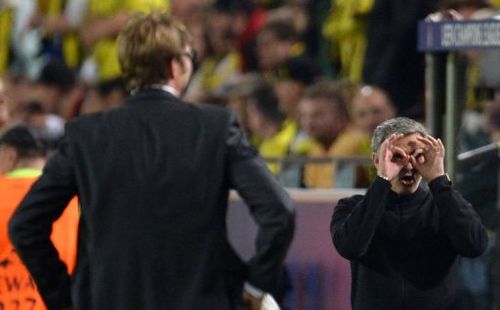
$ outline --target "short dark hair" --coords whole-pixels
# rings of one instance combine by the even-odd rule
[[[249,98],[248,104],[253,105],[264,117],[273,122],[281,124],[285,119],[285,115],[279,110],[278,99],[273,87],[266,82],[260,82],[255,88],[252,95]]]
[[[35,128],[30,127],[26,125],[17,125],[7,130],[1,137],[0,140],[0,145],[5,145],[14,148],[21,158],[31,158],[42,157],[46,156],[46,148],[39,135]]]
[[[291,80],[296,81],[308,86],[315,82],[321,74],[321,71],[316,64],[316,63],[309,59],[304,57],[295,57],[288,60],[282,67],[278,69],[278,78],[282,80]]]
[[[37,82],[40,84],[52,87],[56,87],[65,92],[70,90],[75,87],[76,83],[76,76],[75,72],[71,69],[63,62],[58,60],[52,59],[47,62],[43,67],[38,78]]]
[[[266,23],[259,33],[266,32],[272,32],[276,36],[279,41],[294,41],[298,39],[299,35],[296,30],[292,22],[289,22],[281,20],[276,20]]]
[[[339,91],[337,86],[334,82],[323,80],[315,83],[308,87],[304,92],[302,99],[325,99],[331,102],[332,106],[335,110],[337,114],[338,113],[347,120],[349,120],[349,116],[347,107],[345,102]]]

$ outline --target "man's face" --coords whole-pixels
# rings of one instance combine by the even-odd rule
[[[304,86],[299,82],[291,80],[285,80],[277,83],[276,87],[275,87],[279,102],[279,110],[288,116],[297,119],[297,106],[301,96],[303,92]]]
[[[3,144],[1,145],[0,146],[0,176],[5,174],[14,169],[18,158],[17,153],[15,149],[9,146]]]
[[[180,90],[182,94],[186,89],[190,81],[191,77],[193,73],[194,65],[194,56],[195,58],[194,50],[190,47],[186,47],[184,52],[181,56],[179,61],[181,66],[175,66],[179,62],[173,61],[174,66],[173,70],[177,72],[175,73],[173,78],[177,80],[177,84]]]
[[[353,102],[352,110],[353,114],[353,122],[356,127],[367,133],[372,133],[376,127],[378,125],[384,121],[395,116],[395,111],[385,95],[379,91],[375,90],[371,90],[369,94],[364,95],[362,94],[356,98]]]
[[[299,104],[299,117],[301,126],[307,134],[320,141],[327,141],[337,136],[342,129],[344,123],[331,102],[325,98],[315,98],[317,99],[303,98]]]
[[[261,69],[265,70],[269,70],[274,69],[284,63],[289,57],[292,43],[288,41],[281,41],[277,38],[276,34],[270,31],[263,31],[258,34],[257,41],[257,52],[258,62]]]
[[[398,176],[391,181],[392,189],[394,192],[401,195],[414,193],[418,188],[421,181],[422,177],[415,169],[409,161],[401,170]],[[407,156],[412,155],[418,160],[422,156],[425,144],[417,140],[417,137],[422,135],[415,133],[403,137],[397,140],[394,144],[397,147],[401,148]],[[395,161],[402,160],[402,156],[396,153],[392,160]],[[378,169],[378,156],[374,156],[374,164]]]

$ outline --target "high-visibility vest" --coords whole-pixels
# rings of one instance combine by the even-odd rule
[[[29,309],[37,310],[46,308],[40,296],[32,279],[16,253],[8,237],[8,222],[14,211],[37,178],[30,177],[14,178],[0,177],[0,308],[5,310],[16,309],[22,310]],[[67,265],[70,275],[75,267],[77,248],[77,238],[79,215],[78,202],[75,197],[69,204],[61,216],[53,225],[53,229],[51,239],[59,253],[60,258]]]

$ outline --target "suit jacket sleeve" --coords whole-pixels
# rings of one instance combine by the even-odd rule
[[[466,257],[475,257],[481,255],[486,249],[488,240],[485,228],[482,224],[480,218],[470,204],[456,191],[452,187],[447,181],[445,177],[439,177],[429,183],[429,187],[433,195],[434,201],[439,210],[441,226],[450,241],[451,245],[455,250],[459,254]]]
[[[232,188],[236,189],[250,209],[252,215],[258,226],[258,233],[256,243],[256,252],[249,263],[247,282],[262,290],[273,293],[276,289],[279,277],[282,272],[282,265],[293,236],[294,228],[294,214],[292,201],[286,192],[278,183],[258,156],[255,150],[248,142],[245,136],[232,115],[229,123],[228,134],[226,140],[226,144],[228,156],[228,169],[230,184]]]
[[[50,238],[52,227],[52,223],[58,219],[72,198],[76,195],[76,190],[72,158],[66,138],[64,138],[57,152],[47,163],[42,175],[29,191],[11,218],[9,224],[9,231],[10,237],[21,259],[31,274],[45,303],[49,309],[62,309],[71,305],[70,292],[70,280],[66,265],[59,259],[59,255]]]
[[[389,182],[377,177],[368,190],[364,197],[356,196],[347,199],[343,199],[338,202],[331,220],[330,230],[333,242],[340,255],[347,259],[357,259],[365,255],[369,248],[376,230],[384,213],[389,197],[391,186]]]

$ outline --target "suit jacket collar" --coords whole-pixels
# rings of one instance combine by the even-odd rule
[[[153,99],[151,100],[156,100],[161,99],[169,101],[179,101],[180,99],[172,94],[160,89],[148,88],[146,89],[142,89],[135,92],[131,95],[127,101],[128,102],[132,102],[143,101]]]

